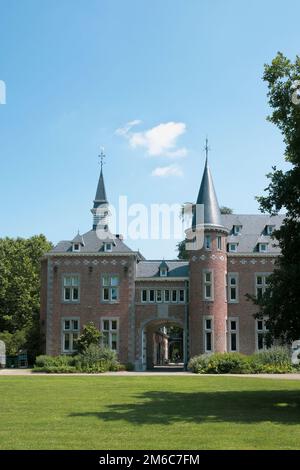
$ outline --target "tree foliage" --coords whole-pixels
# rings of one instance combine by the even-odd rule
[[[0,338],[8,343],[8,353],[14,354],[17,349],[26,347],[30,352],[39,348],[40,343],[39,326],[40,292],[40,260],[44,253],[50,250],[52,246],[47,240],[43,234],[26,239],[20,238],[15,239],[11,238],[6,238],[0,239]]]
[[[76,346],[77,350],[79,353],[83,353],[88,350],[89,346],[93,345],[97,345],[98,346],[100,341],[101,335],[100,331],[96,328],[93,322],[88,322],[83,328],[83,330],[81,334],[76,341]]]
[[[285,160],[291,163],[291,168],[285,172],[274,167],[272,172],[268,174],[269,184],[265,190],[268,194],[258,198],[261,210],[274,215],[283,209],[286,213],[283,225],[273,235],[281,249],[281,255],[276,263],[274,272],[269,279],[269,286],[262,298],[256,301],[259,306],[259,315],[268,317],[268,325],[271,338],[280,338],[282,342],[294,340],[300,338],[300,201],[300,101],[297,97],[297,88],[300,82],[300,58],[296,57],[296,62],[292,62],[279,52],[270,65],[266,65],[263,78],[268,86],[268,97],[272,113],[267,119],[277,126],[282,133],[285,145]]]
[[[221,206],[220,209],[221,214],[233,214],[233,209],[226,206]]]

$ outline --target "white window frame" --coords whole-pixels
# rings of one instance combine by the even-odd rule
[[[258,289],[261,289],[262,291],[262,295],[263,295],[266,289],[268,284],[266,281],[266,280],[270,275],[271,273],[264,272],[262,273],[257,272],[256,274],[255,272],[255,295],[257,299],[258,297]],[[260,285],[257,280],[259,276],[260,277],[262,278],[262,282]]]
[[[239,301],[239,274],[235,272],[229,272],[228,275],[228,283],[227,281],[228,290],[227,299],[228,303],[238,303]],[[236,297],[234,300],[231,296],[231,289],[235,289]],[[235,280],[235,284],[232,283],[233,278]]]
[[[255,348],[257,352],[260,351],[262,351],[268,349],[265,342],[265,338],[264,338],[266,334],[269,330],[266,328],[266,324],[267,318],[265,317],[262,319],[255,319]],[[262,340],[263,342],[263,347],[261,348],[259,348],[259,336],[261,335],[263,336]],[[259,322],[262,322],[262,328],[260,329],[258,328]]]
[[[63,273],[62,276],[62,299],[63,303],[80,303],[80,275],[76,273]],[[70,289],[70,299],[66,299],[66,289]],[[77,290],[78,299],[74,298],[74,292],[76,288]],[[68,285],[67,279],[71,279],[71,283],[69,284]],[[75,279],[77,278],[78,282],[76,285]]]
[[[80,252],[81,246],[81,244],[79,243],[73,243],[72,250],[74,252]]]
[[[164,303],[170,303],[171,299],[171,296],[170,289],[164,289]],[[166,290],[168,293],[169,298],[167,301],[166,298]]]
[[[148,301],[148,290],[146,289],[141,289],[141,303],[147,303]],[[143,300],[143,293],[146,292],[146,300]]]
[[[120,294],[120,278],[119,274],[113,273],[103,273],[101,279],[101,302],[104,303],[117,303],[119,302]],[[116,299],[112,298],[112,294],[113,290],[116,290],[117,294],[117,298]],[[112,278],[114,278],[115,276],[118,280],[118,282],[115,286],[112,282]],[[104,294],[104,290],[108,289],[108,298],[105,298]],[[109,279],[107,286],[104,282],[105,277]]]
[[[186,301],[186,290],[184,289],[179,289],[178,292],[178,302],[181,303],[185,303]],[[180,293],[183,292],[183,300],[180,300]]]
[[[228,343],[228,351],[231,352],[239,352],[239,318],[235,316],[229,316],[227,320]],[[236,348],[234,351],[232,348],[232,335],[235,335],[236,337]],[[234,321],[236,324],[236,329],[232,329],[231,321],[232,322]]]
[[[266,232],[268,236],[271,236],[273,234],[275,227],[274,225],[267,225],[266,228]]]
[[[100,330],[103,336],[107,333],[108,333],[108,344],[105,344],[104,339],[102,336],[102,343],[103,345],[108,347],[112,350],[117,352],[118,354],[119,348],[119,317],[102,317],[100,321]],[[117,335],[117,341],[116,339],[117,346],[114,350],[112,347],[112,337],[113,333]],[[104,329],[104,324],[105,320],[109,322],[109,329]],[[116,322],[117,324],[117,328],[112,330],[111,326],[112,322]]]
[[[77,317],[74,316],[70,317],[62,317],[61,320],[61,347],[62,353],[67,354],[71,354],[77,351],[74,348],[74,340],[77,339],[80,333],[80,317]],[[68,334],[69,336],[70,349],[65,349],[65,335]],[[70,323],[70,328],[66,328],[65,322],[66,322],[69,321]],[[73,322],[74,322],[77,321],[78,327],[74,328]]]
[[[176,289],[171,289],[171,303],[178,303],[178,298],[179,298],[178,294],[178,290]],[[176,300],[173,300],[173,293],[176,292]]]
[[[204,316],[203,319],[203,331],[204,339],[203,337],[204,345],[204,352],[210,354],[214,352],[214,331],[213,316]],[[207,346],[207,335],[210,334],[210,337],[211,349],[208,349]],[[211,323],[211,327],[209,328],[207,328],[207,323],[205,322],[209,319]]]
[[[204,272],[203,273],[202,277],[203,281],[203,299],[206,301],[214,301],[214,272],[215,271],[206,269],[202,271]],[[210,297],[206,296],[206,288],[207,286],[211,286],[211,295]],[[206,275],[209,274],[211,275],[211,280],[207,282]]]
[[[268,243],[260,243],[258,244],[259,250],[260,253],[264,253],[268,252]],[[265,248],[266,249],[262,249],[263,245]]]
[[[156,303],[162,303],[163,299],[163,293],[162,289],[157,289],[155,292],[155,297]],[[158,292],[160,292],[160,299],[159,301]]]
[[[210,251],[211,251],[212,247],[212,239],[211,235],[205,235],[204,240],[204,246],[205,250]]]
[[[113,246],[112,242],[104,242],[104,251],[107,252],[112,252],[112,246]]]
[[[149,289],[148,300],[149,298],[148,302],[151,303],[155,303],[156,294],[155,289]],[[153,290],[153,300],[151,300],[151,293]]]
[[[228,244],[228,252],[232,253],[236,253],[238,250],[238,243],[234,243],[230,242]]]
[[[222,250],[222,236],[217,236],[217,250],[220,251]]]

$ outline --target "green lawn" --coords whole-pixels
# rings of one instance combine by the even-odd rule
[[[109,376],[57,377],[17,377],[1,376],[0,381],[0,449],[300,449],[300,381],[275,380],[252,378],[176,376],[114,377]]]

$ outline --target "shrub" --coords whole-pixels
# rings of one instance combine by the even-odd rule
[[[118,364],[116,353],[110,349],[105,347],[101,347],[92,343],[84,352],[75,357],[75,361],[77,369],[83,372],[96,372],[115,371],[119,369],[119,362]]]
[[[75,358],[71,356],[63,355],[54,357],[45,355],[42,355],[37,357],[35,362],[34,371],[38,372],[59,373],[63,373],[76,372],[75,363]]]
[[[259,365],[269,365],[282,367],[291,366],[291,359],[289,349],[285,347],[277,346],[272,347],[272,348],[262,351],[256,353],[252,356],[253,362]]]
[[[118,370],[121,371],[134,371],[135,369],[135,365],[130,362],[123,364],[119,364],[119,366]]]
[[[188,364],[188,369],[195,373],[199,374],[202,373],[207,373],[208,364],[210,357],[209,355],[203,354],[204,355],[195,356],[191,358]]]

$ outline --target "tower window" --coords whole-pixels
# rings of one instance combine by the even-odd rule
[[[213,351],[213,322],[211,317],[204,317],[204,349],[206,353],[214,352]]]
[[[217,250],[222,250],[222,238],[221,236],[217,236]]]
[[[210,250],[211,248],[211,237],[210,235],[206,235],[205,238],[204,243],[205,241],[205,248],[206,250]]]
[[[203,296],[204,300],[213,300],[213,272],[211,271],[204,271],[203,274],[203,285],[204,291]]]

